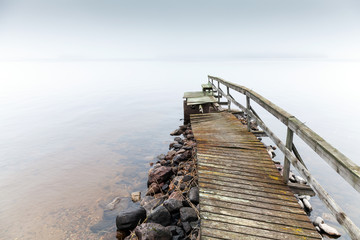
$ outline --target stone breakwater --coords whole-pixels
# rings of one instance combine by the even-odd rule
[[[141,202],[119,212],[116,218],[116,224],[118,231],[117,238],[129,240],[142,239],[153,240],[174,240],[187,239],[192,240],[199,239],[200,224],[199,209],[199,193],[196,160],[196,145],[190,124],[179,126],[181,127],[173,132],[169,135],[176,136],[173,141],[169,144],[169,151],[165,154],[159,155],[157,163],[151,163],[152,168],[148,171],[147,191],[144,197],[140,201],[140,193],[133,193],[132,198],[134,202]]]

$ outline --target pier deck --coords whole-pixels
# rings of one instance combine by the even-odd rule
[[[192,129],[197,142],[197,150],[200,196],[201,239],[322,239],[298,203],[294,195],[283,181],[281,176],[269,156],[264,146],[235,116],[226,112],[198,114],[191,114]]]

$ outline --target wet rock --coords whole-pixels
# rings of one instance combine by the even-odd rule
[[[180,187],[181,192],[182,191],[186,189],[186,184],[185,183],[181,183],[179,189]]]
[[[146,211],[143,207],[139,206],[137,206],[132,208],[124,210],[119,212],[116,218],[116,225],[118,230],[130,230],[137,226],[138,223],[143,221],[146,217]]]
[[[184,153],[186,150],[182,148],[183,149],[181,149],[176,152],[176,156],[177,155]]]
[[[182,134],[184,132],[180,129],[177,129],[170,133],[171,136],[177,136]]]
[[[175,199],[181,201],[185,200],[184,199],[184,198],[181,192],[177,191],[175,191],[171,193],[169,197],[169,199]]]
[[[169,179],[172,174],[172,168],[170,167],[162,166],[155,169],[151,169],[153,170],[149,172],[148,181],[148,186],[152,183],[157,182],[155,183],[159,183],[157,184],[164,182]]]
[[[168,210],[162,205],[159,206],[151,211],[151,212],[148,216],[148,222],[152,222],[160,224],[164,226],[166,226],[170,225],[171,221],[171,216]]]
[[[174,144],[173,147],[174,149],[178,149],[182,148],[182,145],[180,144]]]
[[[181,239],[185,237],[185,234],[182,228],[177,226],[170,226],[166,227],[172,234],[173,237],[177,236]]]
[[[171,182],[169,186],[170,191],[171,190],[175,189],[178,184],[182,182],[183,176],[176,176]]]
[[[193,147],[191,146],[183,146],[182,149],[187,150],[192,150]]]
[[[189,139],[193,139],[194,137],[194,135],[193,134],[190,134],[186,135],[186,138]]]
[[[178,143],[183,145],[184,143],[183,139],[180,137],[176,137],[175,136],[174,141],[178,142]]]
[[[156,199],[155,197],[151,196],[146,196],[140,203],[146,211],[147,214],[150,214],[151,211],[158,206],[162,204],[164,200],[161,198]]]
[[[199,202],[199,188],[197,187],[192,187],[189,192],[188,196],[191,202],[195,204],[198,204]]]
[[[161,186],[158,184],[154,182],[152,183],[151,183],[148,189],[146,194],[147,196],[149,195],[153,195],[160,192]]]
[[[188,126],[186,125],[182,125],[178,127],[183,131],[186,131]]]
[[[176,151],[174,150],[170,150],[172,151],[169,151],[165,157],[165,160],[169,160],[173,159],[174,155],[175,157]]]
[[[326,224],[322,218],[321,217],[317,217],[314,222],[313,221],[314,226],[318,227],[319,229],[329,235],[329,236],[336,237],[336,238],[341,236],[341,234],[334,228]]]
[[[199,228],[200,226],[200,220],[196,220],[198,221],[193,221],[189,223],[192,229]]]
[[[166,209],[171,213],[178,211],[181,207],[183,207],[182,201],[181,201],[174,199],[168,199],[166,200],[165,200],[163,204]]]
[[[185,182],[187,182],[193,179],[194,178],[190,175],[186,175],[184,176],[182,181]]]
[[[179,144],[178,143],[177,141],[174,141],[170,143],[169,146],[169,150],[172,149],[175,144]]]
[[[139,240],[170,240],[172,239],[172,235],[170,230],[163,226],[159,224],[155,223],[144,223],[135,228],[135,233]]]
[[[132,193],[131,194],[131,198],[133,202],[137,202],[141,200],[141,192],[134,192]]]
[[[105,206],[105,210],[111,210],[115,209],[116,206],[120,201],[121,200],[120,197],[116,197],[112,200],[113,201],[109,203]]]
[[[183,154],[179,154],[175,156],[174,155],[173,161],[174,163],[179,164],[181,162],[186,160],[186,156]]]
[[[190,233],[191,229],[191,227],[189,223],[190,222],[182,222],[182,226],[186,234]]]
[[[169,189],[169,185],[168,184],[164,184],[161,188],[162,191],[167,191]]]
[[[199,220],[198,219],[198,217],[196,212],[193,208],[189,207],[182,207],[180,210],[180,217],[182,222],[193,221]]]
[[[161,160],[165,159],[165,154],[161,154],[157,156],[157,159]]]

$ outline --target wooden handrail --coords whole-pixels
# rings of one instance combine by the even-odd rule
[[[341,176],[355,189],[360,193],[360,167],[353,162],[309,128],[303,123],[295,117],[259,94],[247,88],[224,80],[218,77],[208,76],[211,79],[215,80],[232,89],[245,95],[276,117],[293,131],[309,146],[321,157]]]
[[[254,119],[263,130],[274,142],[285,155],[285,165],[290,162],[309,183],[317,193],[319,197],[336,218],[338,222],[342,225],[353,239],[360,239],[360,230],[351,220],[337,204],[334,200],[317,181],[291,151],[292,133],[296,134],[334,169],[341,176],[355,189],[360,193],[360,167],[358,166],[332,146],[298,119],[265,98],[253,91],[247,88],[224,80],[217,77],[209,76],[209,84],[211,79],[212,87],[223,95],[226,99],[247,113],[249,123],[250,118]],[[276,117],[288,127],[288,133],[286,145],[279,139],[251,109],[250,99],[256,102],[266,110]],[[219,82],[227,87],[232,89],[245,95],[247,104],[246,107],[237,102],[230,94],[228,90],[226,95],[220,88]],[[218,87],[212,82],[218,80]],[[284,174],[287,182],[286,173]]]

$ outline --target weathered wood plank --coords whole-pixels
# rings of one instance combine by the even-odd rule
[[[203,219],[205,219],[225,223],[227,223],[238,226],[237,225],[250,227],[257,230],[266,230],[273,231],[279,234],[279,238],[282,239],[281,237],[284,232],[286,235],[294,234],[298,237],[302,236],[307,237],[319,237],[319,234],[311,229],[310,230],[306,228],[292,226],[280,224],[275,224],[272,222],[267,222],[250,219],[244,218],[240,216],[237,217],[220,214],[208,212],[203,210],[200,214]]]

